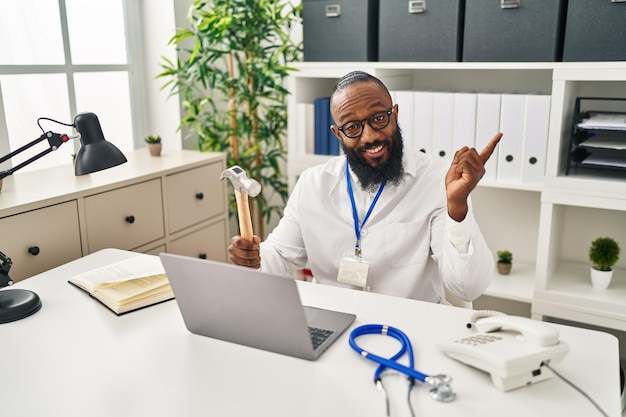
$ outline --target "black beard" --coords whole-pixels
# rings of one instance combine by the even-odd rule
[[[346,146],[341,140],[341,146],[344,153],[352,170],[357,177],[364,191],[375,192],[384,181],[393,185],[399,185],[402,181],[404,176],[404,172],[402,164],[403,152],[403,142],[401,132],[398,126],[393,133],[391,138],[387,139],[378,140],[373,143],[366,145],[355,150]],[[372,166],[361,156],[361,152],[366,149],[378,146],[386,143],[392,150],[386,163],[376,166]]]

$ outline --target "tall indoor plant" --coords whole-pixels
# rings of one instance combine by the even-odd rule
[[[255,233],[263,236],[265,223],[275,214],[280,216],[288,194],[288,187],[282,167],[286,152],[282,142],[287,130],[287,91],[283,84],[290,71],[289,63],[301,60],[301,44],[293,41],[290,31],[301,20],[301,4],[294,6],[284,0],[196,0],[188,10],[189,27],[178,30],[170,42],[176,45],[179,57],[176,63],[164,58],[160,76],[169,79],[164,86],[180,96],[184,113],[180,126],[196,137],[199,150],[227,152],[227,166],[238,165],[248,172],[248,176],[259,181],[263,187],[262,193],[250,202]],[[236,212],[231,192],[231,213]]]

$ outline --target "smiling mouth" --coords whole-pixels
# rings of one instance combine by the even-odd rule
[[[364,152],[371,154],[373,154],[379,152],[383,149],[384,145],[385,144],[380,144],[382,145],[375,146],[364,150]]]
[[[387,141],[383,140],[380,140],[373,143],[367,145],[361,148],[361,152],[372,155],[378,153],[383,150],[386,145],[387,145]]]

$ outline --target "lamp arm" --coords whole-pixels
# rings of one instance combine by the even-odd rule
[[[11,285],[13,284],[13,280],[8,275],[10,269],[12,265],[11,259],[7,257],[4,253],[0,252],[0,288]]]
[[[49,143],[49,148],[10,169],[4,171],[0,171],[0,180],[12,174],[23,167],[35,161],[49,153],[56,150],[64,143],[71,139],[67,134],[60,134],[49,131],[43,134],[38,138],[10,153],[0,158],[0,163],[4,162],[16,155],[30,148],[40,142],[47,139]],[[79,138],[79,135],[75,136]]]
[[[0,158],[0,163],[2,163],[16,155],[30,148],[40,142],[46,139],[47,139],[47,134],[45,133],[38,138],[21,147],[14,151]]]

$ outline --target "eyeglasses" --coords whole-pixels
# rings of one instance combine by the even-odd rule
[[[381,130],[388,126],[390,120],[390,116],[393,112],[393,107],[388,110],[375,113],[364,119],[360,120],[355,120],[349,121],[337,128],[348,138],[355,139],[360,137],[362,135],[365,125],[366,120],[367,122],[373,130]]]

